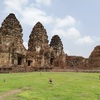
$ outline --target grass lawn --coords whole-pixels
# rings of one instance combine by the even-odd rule
[[[100,100],[100,82],[99,77],[100,73],[83,73],[65,72],[34,72],[30,73],[18,73],[4,74],[0,74],[0,98],[3,100]],[[48,81],[50,77],[53,81],[53,84],[50,84]],[[20,91],[17,91],[18,90]]]

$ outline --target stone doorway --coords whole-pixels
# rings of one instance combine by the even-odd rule
[[[18,65],[21,65],[22,63],[22,57],[18,57]]]
[[[30,60],[27,61],[28,66],[31,66],[32,61]]]
[[[50,63],[52,66],[53,62],[53,58],[50,58]]]

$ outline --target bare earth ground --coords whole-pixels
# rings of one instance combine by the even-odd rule
[[[16,89],[18,90],[13,90],[6,92],[1,95],[0,96],[0,100],[4,100],[4,98],[18,93],[21,92],[21,89]]]

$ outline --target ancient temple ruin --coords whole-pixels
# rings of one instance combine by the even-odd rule
[[[28,66],[32,66],[35,70],[43,70],[51,68],[50,63],[50,54],[48,42],[49,42],[48,39],[47,33],[43,25],[39,22],[37,23],[36,24],[33,28],[31,33],[29,37],[28,46],[27,56]]]
[[[95,47],[89,58],[85,58],[80,56],[70,56],[64,53],[63,48],[63,44],[59,36],[58,35],[54,35],[51,40],[49,45],[48,36],[46,30],[43,25],[39,22],[37,22],[35,26],[33,28],[30,34],[28,44],[28,50],[26,49],[25,48],[23,44],[23,38],[22,40],[23,34],[22,32],[23,30],[20,23],[17,19],[15,15],[12,13],[8,15],[2,23],[0,29],[0,72],[15,72],[40,71],[67,71],[71,70],[75,71],[84,70],[100,70],[100,46]]]
[[[63,45],[61,40],[59,36],[58,35],[54,35],[51,40],[50,45],[50,65],[51,63],[54,67],[63,68],[65,67],[66,60],[66,56],[63,50]]]
[[[46,30],[43,25],[39,22],[37,22],[35,26],[33,28],[31,33],[29,37],[28,46],[28,50],[26,50],[23,44],[23,41],[22,36],[23,36],[22,32],[22,28],[19,21],[17,20],[16,16],[12,13],[8,15],[3,22],[1,27],[0,30],[0,72],[17,72],[34,71],[47,71],[52,70],[55,66],[61,68],[63,68],[66,60],[66,57],[63,51],[63,45],[59,36],[55,35],[52,39],[50,44],[49,46],[48,36]],[[60,65],[61,63],[61,67]]]
[[[11,13],[12,14],[9,14],[3,22],[0,28],[0,70],[1,72],[5,71],[6,72],[14,70],[16,69],[17,71],[16,67],[15,69],[13,67],[17,66],[15,65],[20,65],[21,67],[24,66],[26,57],[26,50],[24,46],[23,47],[23,43],[22,36],[23,36],[22,32],[22,28],[19,21],[16,19],[15,15]]]

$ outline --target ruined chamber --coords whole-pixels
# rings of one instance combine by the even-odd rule
[[[20,70],[24,71],[25,69],[24,67],[26,63],[26,50],[24,46],[23,47],[23,43],[22,36],[23,36],[22,32],[22,28],[20,24],[15,15],[11,13],[12,14],[9,14],[3,22],[0,28],[0,72],[4,72],[17,71],[22,71]]]

